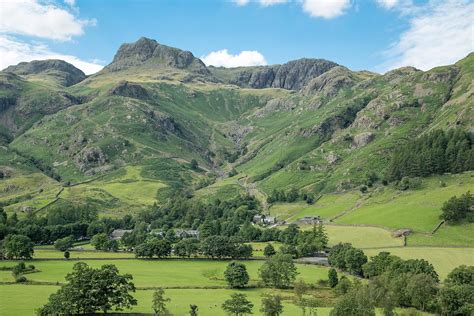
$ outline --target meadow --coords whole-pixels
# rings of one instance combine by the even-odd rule
[[[166,294],[171,300],[168,306],[172,312],[178,315],[186,314],[191,303],[199,306],[200,313],[204,315],[224,315],[221,305],[235,290],[228,289],[223,277],[223,273],[229,261],[192,259],[188,260],[171,259],[163,260],[140,260],[130,259],[120,260],[109,259],[105,260],[81,260],[93,267],[98,267],[105,264],[115,264],[119,269],[121,273],[131,273],[138,291],[134,295],[140,303],[131,310],[135,312],[151,312],[151,303],[152,289],[156,287],[162,287],[166,289]],[[31,283],[23,284],[15,284],[11,275],[11,271],[0,271],[0,298],[9,297],[0,306],[0,315],[34,315],[34,310],[42,306],[47,300],[50,294],[56,291],[67,273],[70,272],[76,260],[50,260],[46,261],[36,260],[32,262],[40,272],[25,274]],[[259,315],[261,294],[279,292],[285,299],[285,315],[292,315],[299,313],[297,308],[292,302],[293,294],[291,290],[286,291],[261,288],[258,282],[258,269],[264,261],[258,260],[241,261],[246,265],[250,276],[250,286],[258,287],[238,291],[245,293],[251,301],[255,304],[254,313]],[[312,284],[316,284],[318,280],[326,280],[328,268],[314,265],[297,264],[298,277]],[[311,294],[324,300],[326,304],[331,304],[334,294],[328,288],[320,288]],[[0,266],[12,266],[17,263],[13,261],[3,261]],[[329,313],[330,307],[320,309],[323,316]]]
[[[444,280],[448,273],[452,271],[456,267],[463,264],[474,266],[474,248],[454,248],[432,247],[400,247],[398,248],[388,248],[368,249],[364,250],[367,256],[373,256],[382,251],[386,251],[391,253],[404,259],[424,259],[432,263],[441,280]]]

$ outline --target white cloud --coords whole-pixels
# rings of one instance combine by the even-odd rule
[[[395,7],[399,2],[399,0],[376,0],[377,4],[382,7],[386,9],[391,9]]]
[[[451,64],[464,57],[474,50],[474,24],[473,20],[474,12],[474,3],[470,1],[454,0],[448,1],[432,2],[423,10],[410,18],[410,26],[408,30],[401,34],[399,40],[390,47],[385,53],[387,61],[378,67],[383,70],[387,70],[409,65],[420,69],[427,70],[437,66]]]
[[[259,4],[265,7],[266,7],[274,5],[287,3],[290,0],[258,0]]]
[[[64,4],[65,3],[70,6],[74,6],[75,4],[75,0],[64,0]]]
[[[211,65],[219,67],[228,67],[251,66],[266,65],[267,62],[262,54],[257,51],[243,51],[236,55],[229,54],[227,48],[222,50],[212,52],[205,56],[201,57],[201,58],[206,65]]]
[[[83,35],[85,26],[95,24],[95,20],[83,20],[79,19],[70,12],[53,4],[40,3],[36,0],[8,0],[6,1],[0,1],[0,33],[17,34],[57,40],[62,41],[69,40],[74,36]]]
[[[302,5],[304,11],[313,17],[320,17],[328,19],[336,17],[341,15],[345,13],[345,11],[349,8],[351,3],[350,0],[303,0]]]
[[[91,74],[101,70],[103,66],[94,61],[90,62],[82,60],[74,56],[61,54],[53,52],[45,45],[40,43],[32,44],[19,41],[12,37],[0,36],[0,56],[3,56],[0,60],[0,69],[3,69],[11,65],[15,65],[21,62],[26,61],[50,59],[60,59],[72,64],[83,71],[87,74]]]
[[[259,4],[262,6],[266,7],[274,5],[286,3],[290,1],[291,0],[254,0],[254,2]],[[232,2],[236,4],[238,6],[244,6],[250,3],[250,0],[232,0]]]
[[[247,5],[250,1],[251,0],[233,0],[233,4],[234,3],[239,6],[243,6]]]

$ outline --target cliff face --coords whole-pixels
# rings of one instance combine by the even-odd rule
[[[282,65],[278,65],[242,68],[231,70],[233,73],[228,80],[223,79],[229,83],[244,87],[260,89],[263,88],[281,88],[291,90],[299,90],[305,86],[310,80],[319,76],[337,65],[336,63],[321,59],[306,59],[306,58],[288,62]]]

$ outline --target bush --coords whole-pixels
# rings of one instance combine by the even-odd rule
[[[18,283],[23,283],[28,281],[26,277],[22,275],[15,277],[15,282]]]

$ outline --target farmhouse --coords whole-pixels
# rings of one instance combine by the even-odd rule
[[[306,216],[298,220],[299,223],[304,224],[318,224],[322,222],[320,216]]]
[[[133,230],[116,229],[110,234],[110,238],[113,240],[118,240],[122,239],[123,235],[126,233],[131,233],[132,231]]]
[[[175,232],[178,238],[195,238],[199,239],[199,237],[200,235],[198,230],[194,230],[188,229],[190,230],[182,229],[176,229]]]
[[[265,215],[255,215],[252,220],[252,221],[254,224],[258,224],[269,225],[277,223],[277,218],[275,217],[269,217],[271,216],[266,217]]]

